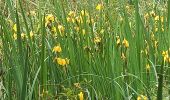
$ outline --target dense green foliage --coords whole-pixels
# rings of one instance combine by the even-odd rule
[[[170,55],[170,1],[144,0],[130,0],[125,2],[124,0],[12,0],[6,0],[4,1],[0,1],[0,51],[1,58],[0,73],[1,77],[0,81],[0,98],[3,100],[73,100],[145,100],[170,100]]]

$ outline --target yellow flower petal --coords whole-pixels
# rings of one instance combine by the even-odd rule
[[[123,42],[122,43],[127,49],[129,46],[129,42],[124,38]]]
[[[96,10],[100,10],[99,11],[103,9],[103,5],[102,4],[98,4],[96,7]]]
[[[14,24],[13,29],[16,33],[17,31],[17,26],[18,25]]]
[[[58,52],[58,53],[62,51],[61,47],[59,46],[61,45],[56,45],[58,46],[54,46],[53,51],[54,52]]]
[[[77,95],[79,96],[79,100],[84,100],[84,96],[83,92],[81,92]]]

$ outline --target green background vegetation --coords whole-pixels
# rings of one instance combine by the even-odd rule
[[[42,0],[0,0],[0,32],[1,70],[1,99],[8,100],[52,100],[56,99],[63,100],[79,100],[78,93],[83,92],[85,100],[135,100],[142,95],[148,99],[142,98],[148,100],[170,100],[170,71],[169,67],[170,61],[169,55],[170,39],[170,1],[138,0],[134,0],[131,2],[121,0]],[[82,23],[77,22],[71,23],[67,21],[68,13],[73,10],[77,16],[82,17]],[[59,65],[54,59],[56,57],[69,58],[69,64],[64,66]],[[45,25],[48,14],[55,16],[55,21],[49,23],[46,27]],[[57,53],[53,53],[53,47],[58,44],[60,44],[63,52]],[[62,34],[57,26],[62,24],[65,30]],[[97,4],[103,4],[101,10],[96,10]],[[95,37],[99,37],[101,40],[97,43],[94,42]],[[124,45],[123,40],[127,40],[129,46],[127,47]],[[80,11],[86,11],[88,15],[83,16]],[[36,15],[31,15],[30,11],[35,11]],[[15,23],[17,26],[17,32],[13,28]],[[52,31],[51,27],[56,27],[56,32]],[[75,26],[79,27],[79,32],[74,29]],[[24,39],[21,35],[21,32],[25,34]],[[33,32],[34,36],[30,36],[31,31]],[[17,39],[13,38],[15,32]],[[85,30],[85,34],[83,34],[83,30]]]

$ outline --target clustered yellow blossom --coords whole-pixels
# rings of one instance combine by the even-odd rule
[[[75,17],[76,22],[81,23],[83,23],[83,18],[80,16],[76,16],[78,17]]]
[[[154,43],[154,47],[157,48],[158,48],[158,41],[155,40]]]
[[[101,42],[101,38],[97,36],[94,38],[94,43],[100,43]]]
[[[128,48],[129,46],[129,42],[124,38],[123,42],[121,43],[125,46],[124,47]]]
[[[74,23],[75,22],[75,18],[76,14],[74,11],[70,11],[68,14],[67,21],[70,22]]]
[[[56,53],[58,53],[62,51],[61,46],[59,45],[55,46],[54,46],[52,51]]]
[[[71,11],[67,14],[71,17],[75,17],[76,13],[73,11]]]
[[[65,66],[69,64],[69,59],[68,58],[64,58],[56,57],[54,60],[55,62],[56,60],[58,64],[62,66]]]
[[[168,61],[167,62],[170,60],[168,52],[168,49],[167,51],[163,51],[162,54],[164,61],[164,62]]]
[[[17,31],[17,26],[18,25],[14,24],[13,29],[16,33]]]
[[[129,42],[124,38],[122,42],[122,45],[126,48],[130,47],[129,46]],[[121,45],[121,41],[119,36],[116,36],[116,42],[117,46]]]
[[[158,30],[157,26],[154,31],[157,32]]]
[[[156,15],[154,11],[151,11],[150,14],[152,17],[155,17]]]
[[[21,39],[28,38],[26,34],[25,33],[21,33]],[[29,34],[31,39],[33,38],[34,34],[31,30]],[[13,35],[13,39],[16,40],[17,38],[17,34],[15,32]]]
[[[81,92],[77,95],[79,96],[79,100],[84,100],[84,96],[83,92]]]
[[[143,95],[139,95],[137,98],[137,100],[148,100],[148,98],[147,97]]]
[[[153,30],[154,32],[158,32],[159,29],[161,32],[164,32],[165,28],[164,30],[165,26],[164,28],[164,22],[168,20],[164,17],[159,15],[156,15],[154,11],[152,11],[149,13],[144,14],[145,23],[150,17],[151,15],[151,19],[152,17],[155,23],[153,24],[155,25]],[[161,27],[160,30],[158,24],[160,20],[161,24]],[[148,23],[149,23],[149,22],[148,21]],[[148,26],[148,25],[147,24],[147,26]]]
[[[85,35],[86,34],[86,30],[84,29],[82,29],[82,34]]]
[[[96,7],[96,10],[100,10],[99,11],[103,9],[103,5],[102,4],[98,4]]]
[[[88,12],[85,10],[81,10],[80,14],[77,16],[76,15],[74,11],[70,11],[68,14],[67,19],[68,22],[76,23],[76,24],[79,28],[79,25],[83,23],[86,23],[91,24],[89,23],[94,24],[94,19],[90,17]]]
[[[145,20],[149,18],[149,14],[147,12],[144,16],[144,18]]]
[[[146,71],[149,72],[150,72],[150,65],[148,64],[146,64]]]
[[[34,34],[31,30],[29,36],[30,34],[30,38],[33,38]]]
[[[62,33],[63,33],[65,29],[64,26],[59,24],[58,27],[59,32]]]
[[[157,21],[159,20],[159,16],[155,16],[154,20]]]
[[[153,42],[155,40],[155,36],[153,32],[150,33],[151,39]]]
[[[162,16],[155,16],[154,20],[157,21],[161,20],[159,21],[164,22],[164,17]]]
[[[156,26],[154,31],[157,32],[158,32],[158,28]],[[164,32],[164,28],[162,26],[161,31]]]
[[[118,36],[116,36],[116,44],[119,45],[120,45],[120,41],[121,43],[120,38],[119,36]]]
[[[155,26],[156,24],[155,28],[155,32],[159,31],[158,30],[157,23],[160,19],[161,23],[165,22],[164,21],[164,17],[162,16],[155,16],[154,21],[155,19]],[[164,26],[163,23],[160,30],[163,32],[164,32]]]
[[[16,40],[17,38],[17,34],[15,32],[13,35],[13,39]]]
[[[14,23],[13,28],[14,31],[13,38],[15,41],[17,38],[17,34],[14,32],[17,32],[17,25],[15,24]]]
[[[52,14],[48,14],[45,18],[45,25],[46,27],[49,23],[54,22],[55,18]]]
[[[88,12],[85,10],[81,10],[79,16],[78,14],[77,16],[75,11],[70,11],[67,16],[66,20],[68,21],[66,22],[75,23],[76,23],[76,26],[74,27],[79,27],[80,24],[85,23],[85,22],[89,24],[90,23],[94,24],[92,23],[94,23],[94,19],[90,17]]]
[[[89,16],[89,14],[86,10],[82,10],[81,13],[82,16]]]
[[[55,33],[56,31],[57,33],[57,30],[55,26],[54,25],[51,29],[51,31]]]
[[[23,39],[27,36],[26,35],[25,33],[21,33],[21,39]]]
[[[52,14],[48,14],[45,18],[46,22],[50,21],[54,22],[54,16]]]
[[[144,51],[147,56],[149,55],[149,45],[147,40],[145,40],[145,47]]]
[[[154,48],[157,49],[158,47],[158,43],[159,43],[157,39],[155,37],[154,33],[152,31],[150,34],[150,37],[152,41]]]

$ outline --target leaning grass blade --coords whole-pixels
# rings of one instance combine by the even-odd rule
[[[43,16],[43,21],[41,21],[41,31],[42,35],[41,40],[42,38],[41,43],[41,63],[40,61],[41,69],[41,79],[42,91],[44,88],[44,90],[48,89],[46,88],[47,80],[47,66],[45,64],[45,36],[46,38],[45,33],[46,35],[45,30],[45,16]]]
[[[157,96],[157,100],[163,100],[163,79],[164,75],[163,77],[164,71],[164,67],[165,63],[166,62],[162,61],[162,65],[159,67],[161,67],[159,73],[158,74],[159,78],[158,79],[158,83]]]
[[[29,96],[29,100],[32,100],[32,94],[33,94],[36,82],[37,79],[40,71],[41,67],[39,67],[35,75],[31,88]]]
[[[28,59],[29,55],[29,46],[27,46],[26,55],[24,63],[25,62],[24,68],[23,72],[24,70],[23,79],[22,85],[21,96],[21,100],[25,100],[26,99],[27,87],[27,83],[28,79],[27,81],[28,77],[27,79],[28,75],[28,69],[29,57]]]

